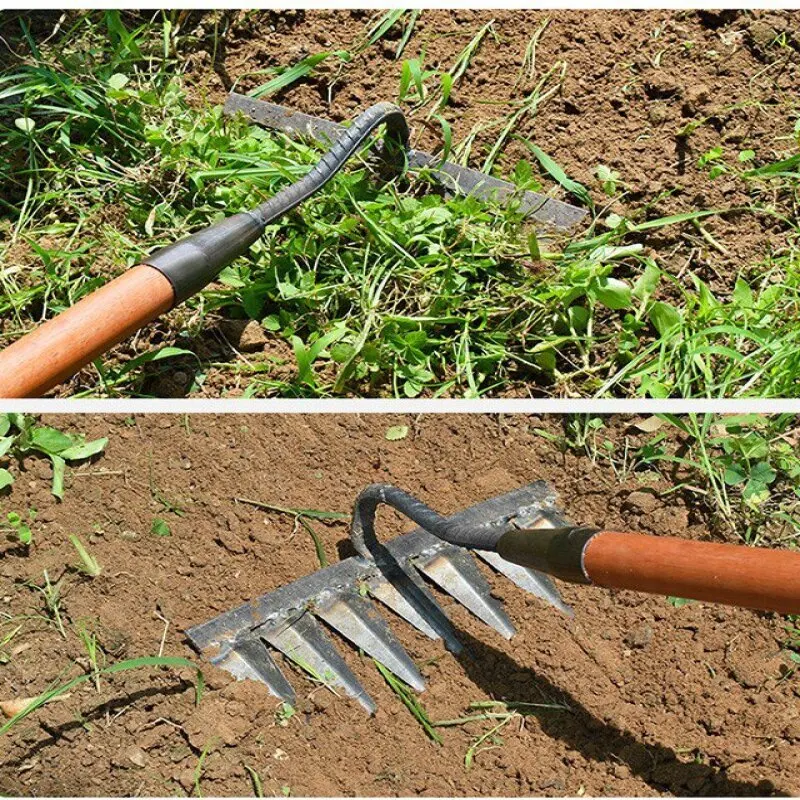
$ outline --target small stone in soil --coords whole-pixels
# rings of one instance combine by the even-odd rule
[[[760,20],[755,20],[749,27],[748,32],[752,41],[757,45],[761,47],[767,47],[774,41],[778,33],[772,26],[765,22]]]
[[[625,506],[633,510],[637,510],[643,513],[650,513],[658,507],[660,502],[658,498],[653,494],[649,492],[639,491],[634,491],[629,494],[625,502]]]
[[[238,339],[235,339],[237,349],[243,352],[256,352],[262,349],[267,342],[267,338],[263,329],[257,321],[253,320],[245,325],[238,334]]]
[[[126,758],[137,767],[142,768],[145,766],[146,760],[146,754],[142,749],[136,746],[132,746],[125,751]]]
[[[651,626],[645,623],[642,623],[635,626],[629,631],[624,640],[631,648],[640,649],[644,649],[652,642],[654,634]]]

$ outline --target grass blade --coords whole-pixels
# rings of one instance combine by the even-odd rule
[[[196,675],[195,696],[197,705],[200,702],[204,688],[204,679],[201,670],[193,663],[187,659],[180,657],[152,656],[125,660],[104,668],[95,673],[88,673],[77,677],[63,684],[45,691],[25,708],[5,723],[0,729],[0,735],[5,734],[19,722],[51,700],[70,691],[77,686],[88,681],[94,681],[96,677],[153,666],[167,666],[175,669],[188,668],[195,670]]]
[[[381,663],[373,659],[375,665],[390,687],[424,729],[429,738],[438,744],[443,744],[443,739],[437,732],[426,711],[413,693],[413,691]]]

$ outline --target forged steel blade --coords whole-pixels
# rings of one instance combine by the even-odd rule
[[[293,622],[278,629],[257,630],[269,643],[318,680],[333,688],[339,687],[356,700],[371,715],[377,708],[374,702],[352,672],[311,613],[307,611]]]
[[[564,602],[551,578],[543,573],[512,563],[502,558],[499,554],[492,552],[475,550],[474,552],[494,569],[505,576],[522,589],[544,600],[554,606],[567,615],[573,616],[573,609]]]
[[[249,679],[263,682],[272,694],[285,702],[295,705],[296,700],[295,691],[278,667],[264,644],[260,639],[253,637],[238,642],[233,648],[212,662],[217,666],[227,670],[239,680]]]
[[[314,613],[340,634],[377,660],[407,684],[418,691],[423,691],[425,687],[424,680],[411,659],[372,603],[354,592],[332,593],[331,597],[319,602],[314,609]]]
[[[381,584],[391,590],[381,589],[379,593],[370,588],[376,598],[387,604],[390,608],[416,625],[415,620],[424,620],[427,627],[433,630],[434,638],[442,638],[447,649],[457,655],[463,651],[463,647],[452,624],[446,614],[424,583],[412,565],[398,561],[399,569],[386,570],[381,573]]]
[[[490,596],[491,588],[480,572],[468,551],[454,546],[447,546],[430,559],[416,560],[416,566],[443,590],[469,609],[472,613],[507,639],[511,638],[515,632],[514,626],[497,601]]]
[[[544,600],[569,616],[573,616],[573,609],[563,601],[557,588],[551,578],[543,573],[510,562],[504,559],[497,553],[479,550],[472,551],[497,571],[506,576],[519,587]],[[542,506],[521,510],[514,520],[520,527],[534,529],[559,527],[569,524],[567,520],[554,506],[556,497],[552,494]]]
[[[374,578],[369,584],[370,594],[390,609],[415,627],[431,639],[440,639],[441,637],[422,615],[414,608],[392,584],[381,578]]]
[[[587,212],[583,209],[539,193],[521,190],[513,184],[478,171],[449,162],[444,162],[428,153],[411,149],[406,153],[410,169],[428,169],[433,178],[451,192],[474,196],[482,200],[499,202],[505,204],[515,202],[522,213],[536,221],[560,230],[571,228],[583,219]],[[321,118],[294,111],[285,107],[231,92],[224,103],[224,113],[231,115],[241,112],[255,123],[265,127],[281,131],[291,136],[313,139],[329,145],[336,141],[345,129],[343,125]]]

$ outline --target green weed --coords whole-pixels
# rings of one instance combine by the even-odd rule
[[[426,710],[414,693],[412,689],[379,662],[374,660],[376,667],[389,686],[421,726],[428,737],[437,744],[442,745],[444,740],[435,729],[435,724],[431,720]]]
[[[800,476],[800,455],[796,446],[797,420],[794,415],[665,415],[657,417],[680,431],[681,439],[678,445],[662,429],[634,455],[639,465],[667,471],[674,482],[674,468],[679,468],[680,481],[678,485],[697,495],[712,517],[731,533],[752,544],[765,542],[794,546],[800,544],[800,496],[797,487]]]
[[[545,709],[557,711],[570,711],[568,706],[558,703],[539,703],[492,701],[477,701],[469,704],[469,709],[476,712],[463,717],[435,722],[433,727],[454,727],[476,722],[489,721],[490,725],[481,733],[475,737],[465,754],[464,760],[465,768],[469,769],[473,766],[475,759],[481,752],[502,746],[503,742],[499,732],[513,721],[520,721]]]
[[[261,509],[289,515],[294,518],[294,533],[298,530],[298,526],[302,526],[312,539],[320,567],[326,567],[329,563],[325,552],[324,545],[319,535],[308,520],[323,520],[327,521],[342,520],[350,520],[350,515],[339,512],[331,512],[309,509],[287,508],[245,498],[236,497],[236,501],[252,505]]]
[[[54,583],[51,581],[47,570],[43,570],[43,577],[44,581],[41,586],[32,582],[27,584],[28,587],[40,593],[44,602],[47,618],[52,621],[63,638],[67,638],[61,614],[61,610],[62,592],[64,584],[64,580],[63,576]]]
[[[12,455],[18,459],[32,453],[43,455],[50,459],[53,471],[51,493],[62,500],[64,491],[64,477],[67,463],[84,460],[103,452],[109,440],[105,437],[88,442],[83,435],[67,433],[48,426],[38,425],[34,417],[30,415],[15,413],[0,414],[0,457]],[[0,488],[12,485],[14,481],[13,475],[4,468],[0,473]]]
[[[8,512],[6,516],[7,526],[0,525],[0,530],[7,530],[13,533],[20,544],[26,547],[33,543],[33,533],[29,524],[35,520],[36,514],[35,510],[30,509],[27,516],[27,520],[24,520],[21,515],[15,512]]]
[[[257,771],[252,767],[244,763],[244,767],[248,774],[252,783],[253,795],[258,798],[263,798],[264,796],[263,783]]]
[[[89,577],[94,578],[99,576],[102,571],[102,567],[95,557],[90,554],[80,539],[77,535],[70,535],[69,538],[80,558],[79,570]]]
[[[203,693],[204,685],[203,674],[197,666],[187,659],[180,657],[163,657],[154,656],[124,660],[98,670],[97,676],[105,676],[138,669],[162,666],[177,669],[187,668],[194,670],[196,678],[195,685],[195,702],[199,703]],[[25,708],[0,727],[0,735],[5,734],[33,712],[52,700],[67,693],[77,686],[89,680],[94,680],[96,676],[92,674],[83,674],[64,683],[50,688],[37,697]]]
[[[105,654],[98,642],[97,635],[93,632],[89,631],[85,624],[81,624],[77,626],[77,634],[86,652],[91,672],[95,685],[96,690],[100,692],[100,678],[101,668],[100,661],[105,662]]]

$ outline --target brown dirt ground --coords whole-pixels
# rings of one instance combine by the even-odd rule
[[[538,710],[522,724],[507,725],[496,747],[479,753],[471,770],[464,767],[464,754],[486,723],[443,729],[444,746],[434,745],[369,663],[346,645],[340,649],[380,706],[373,719],[346,698],[336,698],[292,672],[300,707],[285,727],[276,720],[277,701],[256,684],[234,682],[227,674],[205,666],[209,690],[195,708],[191,672],[140,671],[81,686],[65,701],[41,709],[0,740],[0,792],[13,795],[192,794],[196,768],[205,749],[200,786],[204,795],[246,795],[253,790],[245,765],[260,773],[266,794],[376,796],[381,795],[794,795],[800,793],[800,690],[796,676],[786,676],[782,621],[776,616],[695,604],[675,608],[661,598],[564,585],[563,594],[577,612],[572,621],[495,576],[491,582],[520,630],[510,643],[443,599],[475,658],[460,660],[393,618],[391,626],[425,674],[429,689],[420,697],[434,721],[462,715],[470,702],[493,698],[536,703],[562,701],[570,711]],[[71,470],[63,503],[50,497],[48,462],[28,457],[16,485],[2,500],[3,510],[38,508],[34,544],[26,556],[9,541],[0,552],[0,611],[5,615],[41,614],[41,598],[23,583],[65,575],[63,607],[67,638],[41,622],[25,620],[9,662],[0,666],[0,700],[37,695],[84,655],[74,629],[81,622],[96,631],[109,661],[157,653],[167,620],[164,654],[195,657],[182,634],[187,627],[317,568],[314,547],[304,530],[292,535],[291,519],[233,501],[244,496],[283,506],[346,511],[357,491],[370,481],[394,481],[446,513],[535,479],[552,479],[571,518],[585,522],[697,538],[707,535],[703,519],[686,492],[657,496],[670,485],[655,475],[617,477],[610,466],[557,448],[532,429],[560,432],[559,418],[467,416],[146,416],[48,417],[50,425],[111,438],[105,456]],[[103,566],[102,575],[88,580],[69,568],[77,560],[66,536],[77,532]],[[342,523],[315,524],[330,560],[346,549],[346,528]],[[153,498],[150,483],[186,510],[184,518],[168,513]],[[150,534],[152,517],[168,518],[173,535],[161,539]],[[386,441],[386,429],[401,422],[411,427],[406,440]],[[392,534],[409,527],[387,516],[384,530]],[[611,424],[615,436],[631,433],[622,417]],[[630,496],[649,487],[656,494]]]

